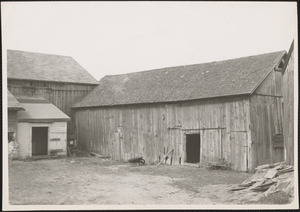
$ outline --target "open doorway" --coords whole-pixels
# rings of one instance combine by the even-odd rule
[[[41,155],[47,155],[48,147],[48,127],[32,127],[32,156]]]
[[[186,162],[189,163],[199,163],[200,161],[200,134],[186,134]]]

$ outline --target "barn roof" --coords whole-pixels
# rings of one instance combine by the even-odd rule
[[[81,101],[74,105],[74,107],[87,107],[147,103],[172,102],[207,98],[247,94],[252,94],[274,67],[278,63],[280,62],[286,51],[276,52],[216,62],[165,68],[147,71],[111,76],[106,76],[101,79],[99,85]]]
[[[32,98],[30,99],[19,99],[21,105],[24,107],[25,111],[22,111],[18,112],[17,117],[18,115],[18,121],[23,122],[28,121],[32,122],[36,121],[37,122],[41,121],[45,122],[64,121],[68,121],[71,119],[67,115],[60,110],[54,105],[46,101],[46,100],[42,101],[42,99],[36,99],[36,101]]]
[[[65,56],[46,54],[29,52],[14,50],[7,50],[7,75],[8,79],[34,80],[43,81],[65,82],[87,84],[99,84],[99,82],[95,79],[78,63],[70,56]]]
[[[24,110],[24,109],[17,99],[13,96],[9,90],[7,90],[8,105],[7,105],[9,110]]]

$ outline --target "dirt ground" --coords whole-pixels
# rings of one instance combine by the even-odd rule
[[[235,197],[233,192],[227,191],[235,184],[239,184],[252,175],[251,174],[239,172],[219,170],[209,170],[201,168],[182,166],[176,166],[162,165],[158,168],[152,165],[139,166],[95,157],[80,157],[76,158],[68,158],[20,161],[9,161],[9,194],[10,204],[35,205],[135,205],[172,205],[176,204],[187,205],[220,204],[241,204]]]

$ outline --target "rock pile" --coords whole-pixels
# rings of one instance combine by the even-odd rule
[[[273,195],[277,193],[280,194],[284,193],[290,198],[288,199],[293,199],[294,195],[294,170],[293,166],[285,164],[284,162],[278,162],[280,163],[261,165],[256,168],[256,173],[241,184],[236,186],[229,190],[237,192],[240,194],[240,200],[244,199],[246,201],[250,202],[254,202],[259,200],[264,197],[268,197],[269,195]]]

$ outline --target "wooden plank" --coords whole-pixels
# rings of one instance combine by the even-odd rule
[[[157,166],[157,169],[159,167],[166,158],[167,156],[168,158],[168,155],[172,152],[173,152],[174,149],[171,149],[163,158],[159,163]]]

